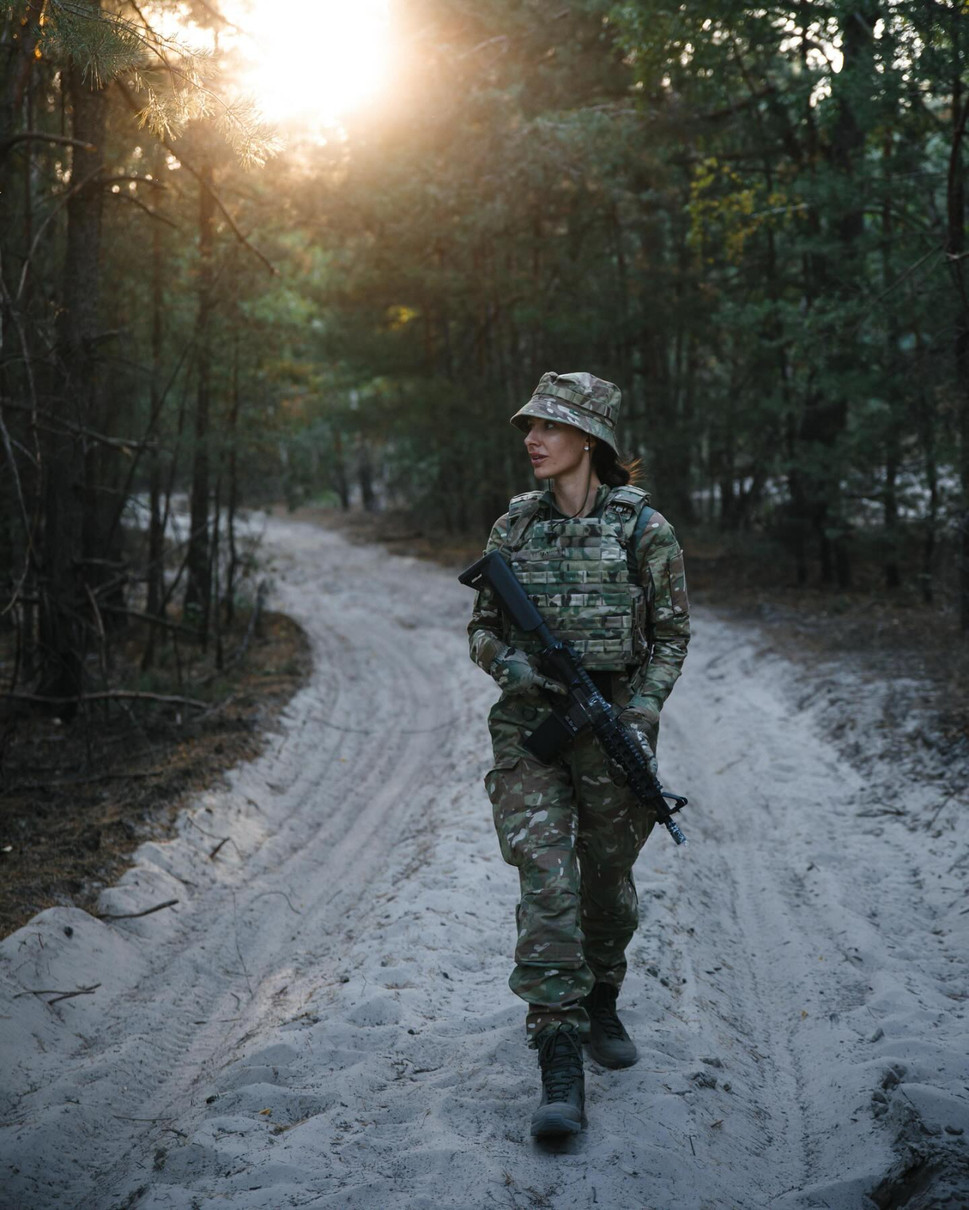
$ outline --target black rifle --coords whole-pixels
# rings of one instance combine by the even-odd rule
[[[539,669],[545,676],[563,685],[566,690],[563,707],[551,702],[552,714],[524,740],[524,747],[543,763],[550,763],[583,731],[590,730],[607,756],[625,775],[630,789],[640,803],[655,814],[666,827],[678,846],[687,839],[672,816],[687,805],[687,798],[664,790],[651,771],[641,746],[619,718],[619,712],[602,696],[570,644],[555,637],[509,565],[498,551],[492,551],[468,567],[459,577],[461,583],[476,590],[489,586],[507,616],[518,629],[534,635],[543,645],[537,659]]]

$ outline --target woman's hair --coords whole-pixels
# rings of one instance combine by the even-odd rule
[[[592,452],[592,464],[597,476],[602,483],[613,488],[631,483],[635,484],[642,476],[641,460],[639,458],[621,461],[615,450],[602,440],[596,442]]]

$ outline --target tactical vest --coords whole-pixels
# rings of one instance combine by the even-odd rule
[[[574,646],[588,670],[621,670],[640,663],[648,652],[646,593],[638,581],[632,537],[644,509],[651,514],[646,493],[632,486],[613,488],[599,515],[570,519],[538,520],[544,493],[536,491],[514,497],[509,505],[509,535],[501,550],[554,634]],[[531,653],[541,649],[538,641],[509,624],[504,638],[515,647]]]

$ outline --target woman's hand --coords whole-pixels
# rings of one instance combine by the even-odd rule
[[[562,685],[546,677],[535,668],[529,656],[525,652],[510,647],[504,654],[493,661],[490,671],[496,682],[505,694],[517,694],[537,690],[545,690],[564,695],[566,691]]]
[[[644,728],[650,739],[651,748],[655,749],[659,723],[660,711],[660,704],[651,696],[634,695],[623,710],[623,720],[629,722],[636,721],[638,725]]]
[[[658,768],[654,754],[658,733],[659,710],[650,703],[645,702],[632,704],[622,712],[621,720],[628,728],[641,747],[649,765],[652,775],[658,779]]]

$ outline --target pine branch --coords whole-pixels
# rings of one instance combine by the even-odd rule
[[[127,0],[141,23],[69,0],[47,0],[38,45],[49,54],[69,58],[82,66],[84,75],[98,88],[128,72],[136,89],[147,93],[147,103],[137,116],[156,136],[174,137],[192,119],[214,116],[226,138],[246,166],[261,165],[279,150],[280,142],[273,127],[260,118],[254,101],[230,102],[208,83],[205,65],[214,61],[214,52],[159,33],[135,0]],[[168,90],[156,90],[148,77],[153,66],[161,68],[169,82]],[[227,24],[215,10],[209,10]]]
[[[69,420],[52,412],[19,402],[9,397],[0,396],[0,408],[9,408],[32,413],[36,427],[55,434],[80,436],[97,443],[124,451],[145,448],[157,448],[157,441],[122,438],[108,436],[88,427],[75,424]],[[102,333],[100,339],[116,335],[116,333]],[[46,424],[38,423],[40,418],[50,422]]]
[[[92,144],[65,136],[36,131],[25,131],[10,137],[0,142],[0,159],[4,158],[17,143],[34,141],[73,146],[89,151],[96,150]]]
[[[139,121],[159,137],[174,137],[190,119],[218,115],[219,128],[246,166],[260,166],[279,150],[280,142],[272,126],[258,118],[258,108],[252,100],[228,102],[206,85],[204,76],[195,68],[202,56],[191,52],[182,56],[190,66],[186,69],[173,62],[164,41],[151,48],[172,80],[171,94],[163,99],[141,77],[135,81],[136,86],[144,85],[149,102],[139,115]],[[135,0],[128,0],[148,31],[153,32],[152,27]],[[180,81],[187,87],[181,92],[174,81]]]
[[[272,263],[241,231],[219,196],[211,186],[203,181],[201,173],[185,160],[181,153],[177,151],[166,137],[156,135],[169,153],[175,157],[197,182],[209,191],[216,205],[239,242],[263,263],[271,274],[278,275],[278,271]],[[124,84],[119,79],[115,83],[132,112],[138,113],[137,104]]]

